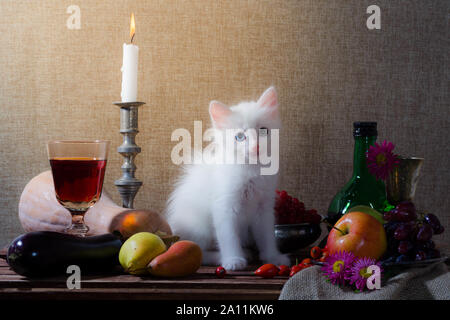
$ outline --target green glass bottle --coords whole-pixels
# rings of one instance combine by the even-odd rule
[[[371,207],[381,212],[387,204],[385,186],[383,180],[378,180],[368,171],[367,164],[367,152],[370,146],[376,142],[377,136],[377,122],[355,122],[353,134],[355,139],[353,175],[343,188],[336,194],[329,207],[327,221],[334,225],[337,221],[343,215],[351,208],[358,205],[363,205]]]

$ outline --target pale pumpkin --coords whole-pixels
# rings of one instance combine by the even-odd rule
[[[20,198],[19,205],[19,218],[23,228],[26,232],[47,230],[61,232],[71,223],[71,215],[64,207],[60,205],[56,199],[51,171],[45,171],[32,179],[25,187]],[[169,225],[163,217],[157,213],[149,210],[136,210],[126,209],[114,203],[104,191],[99,201],[86,213],[85,222],[90,229],[88,235],[94,235],[107,233],[117,230],[126,238],[137,232],[145,231],[155,233],[171,235],[172,233]]]

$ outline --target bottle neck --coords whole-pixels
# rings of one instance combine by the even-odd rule
[[[363,176],[370,175],[367,166],[367,153],[370,146],[376,142],[377,136],[356,136],[355,139],[354,155],[353,174],[354,177],[359,177]]]

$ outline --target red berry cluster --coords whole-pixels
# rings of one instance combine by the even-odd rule
[[[284,190],[276,190],[277,195],[276,199],[275,208],[275,224],[289,224],[310,223],[319,224],[321,221],[321,217],[315,209],[306,210],[304,203],[295,198],[291,196]]]

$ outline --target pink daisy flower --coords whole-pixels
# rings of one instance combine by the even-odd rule
[[[374,145],[369,147],[367,158],[367,165],[369,172],[375,176],[379,180],[385,180],[394,167],[398,165],[399,161],[398,156],[392,152],[395,147],[393,143],[384,140],[382,144],[375,143]]]
[[[366,288],[367,280],[372,274],[367,271],[367,268],[372,265],[377,265],[382,270],[380,262],[377,262],[375,259],[364,257],[355,261],[353,265],[350,269],[350,273],[348,274],[347,281],[348,279],[353,286],[353,283],[358,290],[362,291]]]
[[[345,281],[349,274],[350,269],[353,264],[355,257],[352,253],[344,251],[339,251],[329,256],[326,261],[324,266],[322,268],[324,275],[327,276],[331,283],[341,285],[345,285]]]

